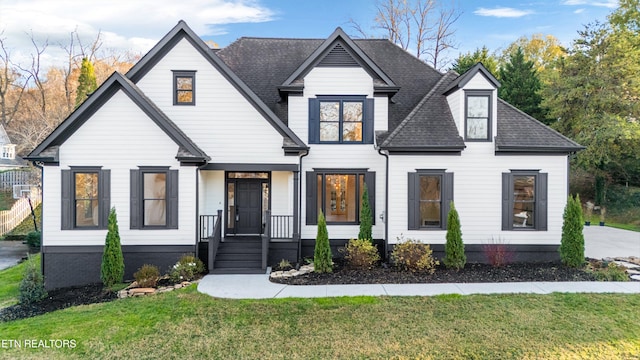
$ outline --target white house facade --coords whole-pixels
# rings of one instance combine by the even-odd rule
[[[373,238],[383,256],[402,238],[413,238],[432,245],[437,256],[443,255],[447,213],[452,201],[459,212],[467,255],[471,261],[483,261],[481,246],[492,241],[508,242],[522,261],[556,260],[568,183],[568,156],[582,147],[497,98],[499,83],[480,63],[462,75],[450,71],[444,75],[385,40],[352,40],[339,28],[326,39],[241,38],[224,49],[210,49],[182,20],[125,75],[115,73],[26,158],[43,168],[43,226],[42,259],[46,287],[52,288],[98,282],[109,209],[116,208],[127,279],[144,263],[154,263],[164,271],[184,253],[197,253],[213,272],[241,273],[259,272],[284,258],[294,262],[313,255],[318,213],[324,213],[333,249],[358,236],[362,195],[366,186],[373,215]]]

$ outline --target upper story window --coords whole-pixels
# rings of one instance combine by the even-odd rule
[[[469,141],[491,141],[491,130],[492,126],[491,119],[492,111],[491,106],[492,100],[491,91],[465,91],[465,139]]]
[[[13,144],[2,145],[2,152],[1,157],[5,159],[14,159],[15,157],[15,150],[16,146],[17,145]]]
[[[513,170],[509,173],[503,173],[503,185],[502,214],[503,218],[502,225],[503,230],[547,230],[547,174],[536,171],[519,170]]]
[[[195,105],[195,71],[173,71],[173,86],[174,90],[173,99],[174,105]]]
[[[373,99],[368,99],[364,96],[318,96],[318,98],[310,99],[309,118],[309,143],[345,143],[368,144],[373,143]]]
[[[61,198],[62,202],[61,217],[62,222],[61,226],[61,230],[80,229],[106,229],[110,205],[110,171],[101,169],[100,167],[73,167],[69,170],[62,170],[61,175],[62,191]]]

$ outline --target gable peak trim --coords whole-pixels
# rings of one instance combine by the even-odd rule
[[[445,90],[444,95],[448,95],[456,90],[463,88],[478,72],[482,75],[492,84],[495,89],[499,88],[501,85],[499,81],[495,77],[480,61],[472,67],[463,74],[461,75]]]

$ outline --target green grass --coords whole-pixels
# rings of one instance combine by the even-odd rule
[[[193,285],[187,289],[141,298],[130,298],[109,303],[76,307],[32,318],[0,324],[2,339],[44,339],[75,340],[76,347],[72,349],[0,349],[0,358],[39,358],[58,359],[109,358],[250,359],[368,359],[372,358],[481,359],[600,359],[637,358],[640,354],[640,296],[620,294],[490,295],[418,297],[359,297],[299,299],[241,300],[216,299],[199,293]]]
[[[618,217],[613,215],[609,216],[605,219],[605,226],[627,230],[632,231],[640,232],[640,208],[638,214],[638,220],[632,221],[633,220],[621,219]],[[600,219],[598,215],[591,215],[590,219],[591,223],[590,227],[591,226],[599,226]],[[589,219],[585,216],[585,220],[589,220]],[[625,214],[625,217],[630,215]],[[622,222],[615,222],[620,221]]]
[[[0,211],[9,210],[16,201],[17,200],[13,198],[13,194],[11,190],[7,191],[0,191]]]
[[[21,223],[8,233],[7,235],[26,235],[30,232],[35,231],[32,216],[28,216],[28,217],[24,219]],[[34,212],[36,216],[36,221],[38,225],[38,230],[41,230],[42,218],[42,204],[41,204],[34,208]]]
[[[22,263],[4,270],[0,271],[0,308],[12,305],[18,302],[19,286],[20,281],[21,281],[26,264],[26,262]],[[40,254],[39,254],[32,257],[30,261],[35,261],[38,265],[40,262]]]

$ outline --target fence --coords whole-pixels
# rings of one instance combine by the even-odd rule
[[[28,198],[21,198],[15,202],[10,210],[0,211],[0,237],[13,229],[18,225],[26,218],[31,215],[31,209]],[[34,208],[41,203],[41,196],[37,195],[30,200]]]
[[[21,185],[30,184],[34,185],[38,184],[39,180],[39,176],[36,172],[27,170],[11,170],[9,171],[0,172],[0,189],[4,191],[5,190],[12,190],[14,185]]]

